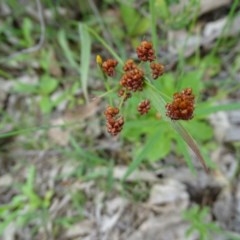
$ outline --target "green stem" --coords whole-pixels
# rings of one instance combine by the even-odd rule
[[[157,29],[157,20],[156,11],[155,2],[157,1],[153,0],[150,0],[149,3],[149,9],[151,17],[151,32],[152,38],[154,49],[159,49],[157,48],[158,44]]]
[[[101,37],[100,37],[98,33],[91,28],[87,26],[86,25],[87,30],[103,45],[109,52],[119,63],[119,64],[123,65],[123,61],[119,55],[115,52],[111,46],[110,47],[108,43],[107,45],[107,42]]]

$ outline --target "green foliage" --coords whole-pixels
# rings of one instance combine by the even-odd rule
[[[76,70],[80,69],[79,68],[79,66],[76,59],[77,59],[76,53],[73,50],[72,52],[68,43],[67,34],[64,30],[60,30],[58,33],[58,41],[61,47],[61,51],[62,50],[67,61],[69,62],[70,66]]]
[[[159,17],[164,20],[165,23],[167,27],[170,27],[174,29],[180,29],[185,27],[189,25],[196,17],[200,7],[200,1],[198,0],[189,0],[184,6],[182,10],[176,14],[171,13],[170,9],[169,9],[172,4],[177,2],[179,1],[171,0],[156,0],[156,6],[159,10]]]
[[[125,26],[127,30],[127,32],[130,37],[134,37],[134,36],[143,34],[149,29],[150,25],[150,21],[146,18],[144,18],[140,15],[138,11],[133,8],[130,4],[121,4],[120,7],[120,12]]]
[[[81,75],[81,79],[82,87],[85,97],[85,98],[88,102],[88,89],[87,91],[88,76],[90,63],[91,49],[91,39],[86,27],[84,24],[79,24],[79,31],[81,46],[81,57],[80,55],[81,62],[80,71]]]
[[[196,139],[200,141],[207,141],[211,139],[212,139],[213,135],[213,128],[205,121],[200,120],[196,119],[193,119],[191,122],[187,123],[183,123],[183,125],[190,133],[191,131],[192,136]]]
[[[171,17],[170,16],[169,5],[167,1],[163,0],[159,0],[155,1],[155,6],[158,10],[159,8],[158,15],[160,18],[165,20],[166,22],[167,18]]]
[[[199,240],[206,240],[213,239],[213,234],[217,234],[221,235],[225,237],[224,239],[233,240],[239,240],[240,238],[239,236],[232,233],[224,230],[215,222],[210,220],[210,210],[208,207],[204,207],[200,208],[197,204],[184,212],[183,217],[187,222],[189,222],[190,226],[186,233],[186,236],[190,236],[195,233],[197,233],[199,237]]]
[[[22,44],[26,46],[24,47],[29,47],[33,45],[34,44],[32,36],[33,26],[32,21],[28,18],[24,18],[23,23],[22,31],[24,37],[25,43],[26,44]]]
[[[44,194],[46,195],[41,198],[35,190],[35,184],[36,170],[32,165],[28,170],[26,182],[23,184],[19,184],[19,189],[20,193],[16,195],[12,198],[11,202],[4,204],[0,205],[0,217],[2,221],[0,223],[0,237],[3,233],[3,232],[8,225],[13,222],[19,227],[23,227],[31,221],[35,219],[41,219],[46,210],[50,205],[53,192],[49,191]],[[42,224],[46,224],[43,221]]]
[[[167,5],[169,6],[174,4],[178,4],[179,2],[179,0],[166,0]]]
[[[88,29],[86,25],[79,22],[78,26],[79,38],[80,42],[79,46],[80,50],[80,53],[79,58],[76,54],[71,48],[68,41],[66,33],[64,30],[60,30],[58,34],[58,40],[62,50],[63,50],[64,55],[72,68],[76,70],[81,78],[80,79],[81,84],[86,101],[88,101],[88,90],[87,92],[88,77],[91,57],[91,39],[88,31],[86,30]],[[79,62],[80,60],[80,64],[79,66]]]
[[[211,234],[215,232],[215,233],[218,232],[218,234],[221,230],[219,226],[215,223],[208,220],[207,219],[208,215],[209,217],[209,210],[207,207],[203,207],[201,210],[199,206],[194,206],[184,213],[184,219],[188,221],[190,223],[190,227],[186,233],[187,236],[189,236],[195,232],[197,232],[199,235],[199,240],[206,240],[211,239]]]
[[[121,187],[122,187],[121,189],[122,195],[130,199],[135,202],[142,202],[147,200],[149,196],[149,185],[144,182],[139,181],[139,182],[130,183],[128,182],[122,182]]]
[[[38,84],[34,84],[18,83],[18,81],[15,85],[15,91],[19,93],[26,94],[30,94],[40,96],[39,104],[41,109],[43,113],[50,113],[52,110],[58,103],[57,101],[52,101],[51,98],[51,94],[57,89],[59,82],[58,80],[52,77],[47,74],[46,74],[42,76],[41,76]]]

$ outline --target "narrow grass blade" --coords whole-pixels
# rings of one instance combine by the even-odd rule
[[[149,3],[149,7],[151,19],[151,32],[152,38],[154,49],[157,49],[158,45],[157,27],[157,14],[156,10],[157,10],[155,5],[156,3],[156,1],[154,0],[150,0]]]
[[[161,115],[164,120],[168,121],[168,119],[165,115],[165,108],[166,102],[163,97],[163,95],[159,90],[149,83],[147,83],[147,85],[144,91],[146,98],[148,98],[151,102],[152,104]]]
[[[239,110],[240,108],[240,103],[231,103],[227,104],[214,106],[209,106],[201,108],[196,108],[195,114],[198,116],[200,115],[202,116],[209,115],[209,114],[221,111],[226,111]]]
[[[87,87],[88,80],[88,76],[90,65],[91,47],[91,39],[88,31],[85,26],[85,25],[80,23],[79,26],[79,32],[81,47],[81,54],[80,58],[81,62],[80,70],[81,76],[81,81],[82,85],[83,93],[87,102],[89,102]]]
[[[75,121],[73,122],[64,124],[52,125],[47,125],[35,126],[27,128],[23,128],[6,132],[0,132],[0,139],[2,138],[6,138],[8,137],[20,135],[30,133],[28,132],[32,132],[40,130],[47,130],[52,128],[65,127],[70,126],[79,125],[79,121]]]
[[[186,144],[185,142],[180,135],[177,135],[176,138],[178,145],[179,146],[184,157],[184,159],[192,173],[196,174],[196,170],[194,166],[190,155]]]
[[[120,65],[123,65],[123,60],[121,58],[112,47],[108,44],[107,43],[95,30],[91,28],[86,26],[86,27],[89,32],[90,33],[105,47],[114,58],[118,61]]]
[[[185,141],[196,156],[197,158],[201,163],[204,169],[208,174],[210,171],[206,164],[204,159],[196,143],[189,133],[186,130],[180,123],[175,121],[171,121],[174,128],[184,140]]]
[[[77,155],[82,157],[86,160],[89,165],[92,164],[92,165],[99,164],[103,164],[107,161],[106,160],[100,157],[81,148],[79,144],[77,142],[73,137],[70,137],[70,142],[72,146],[74,149],[75,153],[77,153]],[[72,151],[70,154],[74,154]]]
[[[77,70],[79,69],[79,67],[75,60],[72,52],[69,47],[65,31],[61,30],[58,35],[58,40],[61,47],[64,53],[64,54],[71,66]]]

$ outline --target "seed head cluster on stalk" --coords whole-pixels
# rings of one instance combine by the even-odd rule
[[[108,106],[105,111],[105,116],[107,121],[106,125],[109,133],[114,136],[115,136],[120,132],[121,132],[124,122],[124,120],[122,116],[118,116],[119,110],[118,108],[114,107]]]
[[[112,59],[108,59],[102,63],[102,67],[104,74],[105,72],[107,76],[112,77],[114,76],[115,72],[115,67],[117,66],[118,62],[116,60]]]
[[[176,92],[173,96],[173,102],[171,103],[166,104],[166,108],[167,110],[166,115],[172,119],[173,120],[188,120],[192,119],[194,110],[194,96],[191,88],[187,88],[182,91],[183,92],[177,93]]]
[[[151,42],[147,41],[142,41],[136,49],[136,53],[138,58],[137,62],[132,59],[127,59],[122,68],[122,75],[119,80],[119,87],[117,96],[119,97],[119,106],[108,106],[105,111],[106,123],[107,130],[113,137],[119,134],[123,128],[124,122],[124,117],[120,113],[121,108],[123,107],[123,103],[127,101],[130,98],[137,92],[143,91],[145,86],[146,77],[148,77],[146,71],[141,67],[145,64],[149,64],[149,68],[151,72],[151,79],[155,80],[164,74],[164,65],[156,61],[156,56],[155,51]],[[166,104],[166,116],[173,120],[189,120],[193,117],[194,107],[194,96],[192,92],[191,88],[187,88],[179,92],[175,93],[173,96],[173,101]],[[116,68],[118,64],[117,60],[112,59],[108,59],[100,63],[102,71],[109,77],[114,77],[116,72]],[[135,107],[141,116],[148,113],[151,107],[151,103],[149,99],[144,99]]]
[[[146,99],[147,100],[143,100],[143,101],[139,103],[138,108],[139,109],[137,109],[140,114],[142,115],[147,114],[150,109],[151,105],[150,107],[150,100]]]

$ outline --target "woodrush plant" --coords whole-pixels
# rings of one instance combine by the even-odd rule
[[[96,60],[104,74],[108,90],[117,92],[118,97],[113,99],[115,103],[117,98],[118,100],[115,106],[113,104],[108,106],[105,111],[106,123],[107,131],[113,136],[118,135],[122,130],[125,123],[125,119],[123,115],[123,110],[127,101],[133,96],[136,95],[147,96],[147,99],[144,99],[135,107],[141,116],[148,113],[151,107],[151,102],[155,107],[156,109],[160,111],[162,118],[168,121],[178,132],[193,151],[200,161],[206,172],[210,172],[205,163],[204,159],[198,147],[192,138],[182,125],[177,120],[190,120],[194,117],[195,101],[195,96],[191,88],[188,87],[179,92],[174,93],[172,102],[166,103],[164,98],[165,94],[156,89],[152,83],[154,80],[162,81],[161,77],[164,72],[164,66],[160,63],[156,61],[155,51],[151,42],[143,41],[136,49],[138,59],[135,61],[132,59],[128,59],[123,65],[121,70],[117,68],[118,62],[114,59],[108,59],[104,61],[98,55]],[[121,73],[120,81],[118,86],[111,90],[108,84],[108,77],[112,78],[116,75],[117,69]],[[136,166],[130,164],[130,166],[125,176],[127,176],[134,170]],[[133,164],[139,164],[140,161],[136,160]]]

